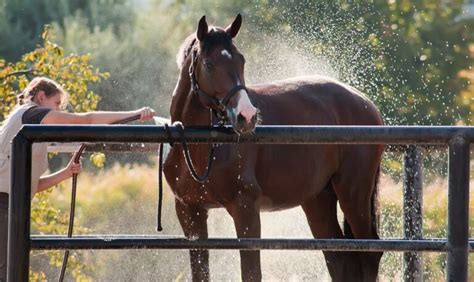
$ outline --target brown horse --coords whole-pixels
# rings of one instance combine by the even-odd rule
[[[260,211],[273,211],[302,206],[313,234],[315,238],[377,238],[375,204],[378,176],[383,145],[276,145],[230,144],[216,147],[214,152],[215,160],[207,182],[199,183],[190,175],[183,156],[181,144],[174,144],[164,166],[165,176],[176,197],[176,212],[186,237],[203,239],[208,238],[207,224],[208,210],[212,208],[225,208],[234,220],[237,236],[241,238],[261,238]],[[232,40],[238,33],[242,20],[240,15],[226,28],[208,27],[204,16],[199,22],[197,32],[189,36],[182,45],[178,54],[180,76],[174,91],[171,107],[172,122],[179,121],[185,126],[197,126],[210,125],[210,108],[224,121],[231,124],[238,134],[249,134],[254,130],[259,116],[263,125],[383,125],[382,118],[373,103],[357,90],[332,79],[318,76],[295,78],[262,85],[245,86],[244,73],[245,58],[234,45]],[[324,252],[330,275],[334,281],[376,281],[381,253],[347,252]],[[242,277],[244,281],[261,281],[260,251],[240,251]],[[193,281],[209,280],[209,252],[205,250],[190,250]],[[209,144],[194,144],[189,146],[190,155],[198,172],[204,172],[208,164]],[[345,217],[343,233],[337,219],[337,204],[338,200]]]

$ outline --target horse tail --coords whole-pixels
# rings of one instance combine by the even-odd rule
[[[378,165],[374,180],[374,184],[371,199],[371,211],[372,225],[372,229],[375,234],[378,238],[379,216],[380,215],[378,211],[379,204],[378,199],[378,189],[380,176],[381,164]]]
[[[379,238],[378,235],[379,218],[378,205],[378,187],[380,175],[380,168],[382,166],[378,165],[374,180],[373,188],[371,198],[371,213],[372,225],[372,229],[376,236],[376,238]],[[344,237],[347,239],[353,239],[355,238],[353,234],[352,230],[347,220],[345,218],[343,222]]]

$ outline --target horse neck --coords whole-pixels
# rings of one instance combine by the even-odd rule
[[[195,94],[191,93],[191,83],[188,72],[190,61],[189,57],[181,70],[179,78],[174,90],[170,111],[172,122],[179,121],[183,123],[183,125],[209,125],[209,110],[203,107]]]

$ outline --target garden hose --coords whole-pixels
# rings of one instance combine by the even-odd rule
[[[77,174],[73,174],[72,179],[72,190],[71,195],[70,214],[68,228],[67,239],[72,237],[74,221],[75,211],[76,196],[77,184]],[[58,280],[61,282],[64,280],[65,271],[66,269],[69,256],[69,250],[66,250],[64,254],[60,275]],[[87,145],[82,144],[78,151],[74,154],[73,159],[73,163],[79,163],[81,157]],[[126,123],[140,119],[140,115],[136,115],[113,123],[111,124],[121,124]]]

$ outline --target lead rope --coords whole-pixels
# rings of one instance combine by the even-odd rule
[[[206,169],[202,175],[198,175],[198,174],[192,161],[190,154],[189,149],[184,133],[184,126],[180,123],[176,123],[175,126],[179,129],[179,133],[183,147],[183,151],[185,158],[186,163],[190,172],[192,176],[195,180],[196,181],[200,183],[204,183],[208,180],[212,165],[214,157],[213,157],[215,146],[212,144],[210,144],[208,159],[208,163],[207,164]]]
[[[163,184],[163,159],[164,143],[160,143],[159,148],[159,167],[158,176],[159,184],[158,197],[158,201],[157,212],[158,210],[157,219],[157,231],[160,232],[163,230],[161,221],[162,213],[162,204]],[[165,125],[165,128],[168,128],[168,125]]]
[[[213,163],[215,146],[211,143],[209,147],[208,160],[207,164],[206,169],[200,177],[197,172],[191,158],[189,149],[184,133],[184,125],[180,122],[175,122],[174,124],[178,129],[181,140],[183,147],[183,152],[188,169],[193,178],[199,183],[203,184],[208,180],[211,169],[212,163]],[[214,111],[211,108],[209,111],[209,125],[211,129],[213,125],[213,112],[219,119],[218,126],[223,127],[226,121],[221,119],[221,117]]]
[[[212,144],[210,144],[208,159],[208,163],[205,172],[201,176],[197,173],[194,165],[191,158],[189,150],[184,133],[184,125],[180,122],[174,122],[173,125],[177,127],[179,132],[180,138],[183,145],[183,152],[188,169],[191,175],[196,181],[200,183],[204,183],[208,180],[212,165],[214,157],[214,152],[215,146]],[[163,229],[161,224],[162,208],[163,180],[163,167],[164,143],[160,143],[159,150],[159,164],[158,179],[159,185],[157,211],[158,211],[157,218],[157,231],[162,231]],[[165,123],[164,126],[166,132],[168,136],[168,140],[172,140],[171,129],[170,131],[169,125]],[[212,127],[212,110],[210,113],[210,127]],[[224,126],[224,123],[219,123],[220,127]],[[170,141],[169,143],[172,148],[173,142]]]
[[[73,174],[72,179],[72,188],[71,197],[70,214],[69,221],[67,238],[72,238],[73,229],[75,213],[76,194],[77,188],[77,174]],[[69,255],[69,250],[66,250],[64,254],[60,275],[58,281],[63,282],[66,268],[67,266]],[[83,153],[86,147],[86,144],[82,144],[78,151],[74,154],[73,161],[76,164],[78,164]],[[126,123],[140,119],[140,115],[136,115],[113,123],[111,124],[119,124]]]
[[[161,222],[162,213],[162,209],[163,187],[163,167],[164,143],[160,143],[159,148],[159,161],[158,182],[158,194],[157,215],[157,231],[159,232],[163,230]],[[167,123],[165,123],[164,126],[169,140],[171,140],[171,132]],[[173,146],[173,142],[170,141],[169,143],[171,147]]]

